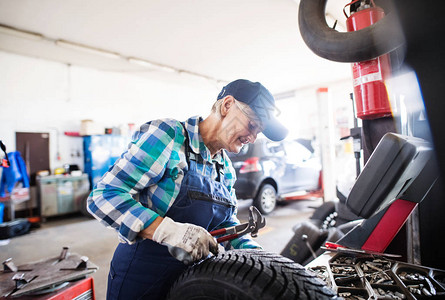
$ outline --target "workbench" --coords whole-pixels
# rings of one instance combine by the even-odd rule
[[[16,266],[12,258],[7,259],[3,263],[3,269],[0,273],[0,299],[17,299],[21,300],[28,299],[73,299],[80,295],[84,295],[82,299],[94,299],[94,295],[93,280],[86,276],[96,271],[98,267],[89,261],[87,257],[74,253],[70,253],[68,247],[64,247],[59,256],[49,258]]]
[[[40,207],[40,214],[42,218],[61,215],[80,211],[82,201],[90,192],[90,186],[87,173],[79,176],[63,175],[37,176],[37,188]]]
[[[15,206],[19,204],[29,200],[30,198],[30,193],[29,188],[17,187],[16,187],[10,192],[12,193],[7,193],[6,192],[5,197],[0,197],[0,202],[4,204],[5,204],[5,206],[9,207],[8,212],[9,210],[9,220],[11,221],[15,220]]]

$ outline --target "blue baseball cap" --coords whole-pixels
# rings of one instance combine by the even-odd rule
[[[288,135],[288,130],[278,121],[274,115],[276,109],[274,97],[272,95],[260,82],[253,82],[243,79],[238,79],[226,85],[219,94],[217,100],[225,97],[229,95],[233,96],[237,100],[246,104],[253,110],[262,123],[264,128],[263,133],[267,138],[273,141],[279,141],[284,139]]]

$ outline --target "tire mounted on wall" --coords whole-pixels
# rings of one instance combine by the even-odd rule
[[[325,283],[316,277],[314,273],[308,271],[300,265],[282,256],[260,250],[246,250],[232,250],[207,259],[189,268],[174,284],[167,299],[182,299],[186,300],[211,299],[237,299],[241,300],[276,299],[338,299],[335,293],[327,287]]]

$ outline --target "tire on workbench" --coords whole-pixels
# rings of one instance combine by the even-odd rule
[[[313,273],[291,260],[280,255],[260,250],[248,249],[241,250],[231,250],[205,260],[191,267],[183,273],[173,285],[166,299],[196,300],[201,299],[235,299],[244,300],[249,299],[253,300],[264,299],[337,299],[336,294],[322,281]]]

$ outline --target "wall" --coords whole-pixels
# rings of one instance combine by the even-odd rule
[[[0,52],[0,139],[5,143],[8,152],[15,150],[15,131],[34,132],[50,132],[50,162],[52,171],[66,163],[83,165],[82,148],[82,138],[64,136],[65,131],[79,131],[82,119],[90,119],[106,127],[125,125],[131,123],[138,125],[155,118],[171,117],[182,120],[193,115],[207,115],[219,91],[215,85],[203,84],[200,89],[192,87],[151,80],[137,76],[114,72],[108,72],[68,65],[4,52]]]
[[[8,53],[0,51],[0,138],[6,144],[8,152],[15,150],[15,131],[34,132],[50,132],[50,166],[52,171],[66,163],[79,165],[83,169],[83,161],[82,138],[65,136],[66,131],[80,131],[81,120],[90,119],[105,127],[126,126],[129,122],[138,125],[155,118],[171,117],[183,120],[192,115],[207,115],[220,88],[207,82],[190,85],[168,83],[124,73],[102,71]],[[292,92],[292,96],[276,101],[280,119],[289,127],[292,137],[313,138],[317,136],[318,117],[316,91],[318,87],[329,87],[329,101],[333,101],[335,109],[334,121],[336,125],[337,157],[344,161],[338,165],[354,164],[350,141],[339,142],[340,137],[348,134],[347,129],[352,126],[352,105],[348,95],[352,90],[351,79],[342,81],[299,89]],[[339,172],[347,178],[354,177],[354,167],[348,172]]]

